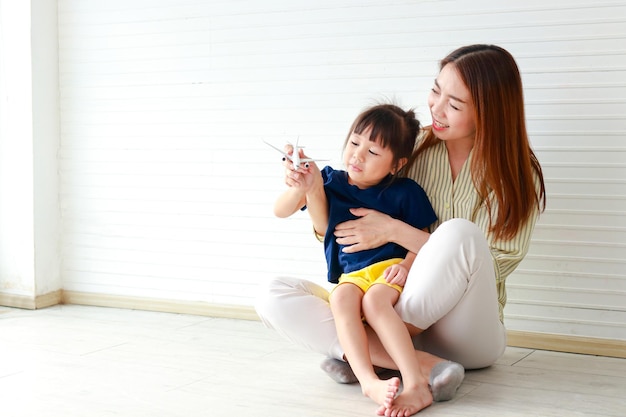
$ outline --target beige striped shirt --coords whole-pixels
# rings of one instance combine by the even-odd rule
[[[413,179],[424,188],[437,215],[438,219],[430,228],[431,233],[444,221],[454,218],[463,218],[471,221],[478,225],[484,232],[491,250],[496,277],[501,321],[503,317],[503,310],[506,303],[506,293],[505,282],[506,278],[520,263],[528,251],[530,240],[538,214],[537,210],[529,221],[520,230],[516,237],[508,241],[497,240],[488,232],[489,222],[489,215],[484,204],[480,204],[478,195],[471,178],[470,165],[471,154],[464,164],[455,181],[453,181],[446,147],[444,141],[439,141],[437,145],[433,146],[422,153],[407,175]]]

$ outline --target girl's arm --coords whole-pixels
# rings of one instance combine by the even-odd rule
[[[283,192],[277,199],[274,205],[274,213],[277,217],[282,218],[288,217],[300,209],[305,205],[305,199],[306,195],[305,191],[299,188],[292,187]]]
[[[403,261],[386,269],[384,273],[384,277],[388,283],[404,286],[408,277],[408,274],[416,258],[417,254],[414,252],[409,251],[403,260]],[[426,229],[420,229],[425,232],[426,232]]]
[[[315,163],[311,163],[307,169],[299,169],[295,171],[288,167],[286,182],[290,186],[277,200],[274,206],[274,212],[277,217],[287,217],[306,206],[314,227],[316,233],[321,236],[325,235],[328,225],[328,204],[324,188],[322,175],[319,169]]]
[[[315,233],[320,236],[325,236],[328,227],[329,217],[329,209],[326,195],[320,175],[320,180],[318,185],[310,189],[306,194],[306,200],[307,210],[312,221]]]

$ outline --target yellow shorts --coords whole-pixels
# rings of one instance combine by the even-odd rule
[[[338,286],[345,283],[351,283],[357,286],[365,293],[373,284],[383,284],[393,288],[401,292],[403,287],[397,285],[388,283],[383,276],[384,272],[389,266],[400,263],[403,259],[399,258],[395,258],[376,263],[357,271],[355,271],[340,275]]]

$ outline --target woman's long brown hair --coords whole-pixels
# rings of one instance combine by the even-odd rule
[[[545,186],[541,167],[536,156],[530,146],[525,123],[525,115],[521,77],[516,62],[509,52],[500,47],[492,45],[472,45],[458,48],[440,62],[440,70],[447,65],[453,65],[470,92],[475,109],[476,133],[470,169],[473,181],[479,195],[491,215],[490,229],[496,239],[508,240],[514,237],[536,208],[540,211],[545,210]],[[429,128],[416,154],[420,153],[439,141]],[[533,173],[537,176],[540,188],[538,194]]]

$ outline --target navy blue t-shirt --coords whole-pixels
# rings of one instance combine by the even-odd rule
[[[337,224],[349,220],[357,219],[348,210],[352,208],[367,208],[379,211],[419,229],[425,228],[432,224],[437,218],[424,190],[413,180],[406,178],[396,178],[392,180],[391,175],[375,186],[365,189],[361,189],[348,183],[347,171],[335,170],[327,165],[322,171],[324,186],[329,206],[329,225],[325,235],[324,244],[328,270],[328,282],[337,283],[341,274],[358,270],[381,261],[393,258],[404,258],[408,251],[404,248],[394,243],[388,243],[378,248],[352,253],[342,253],[342,246],[337,243],[333,232]]]

